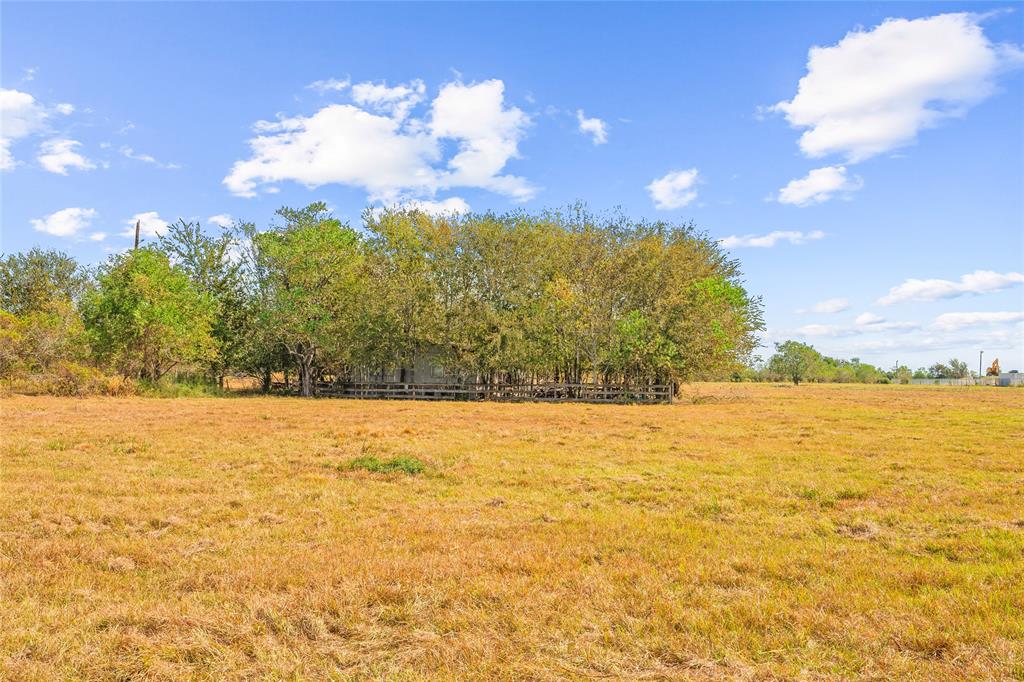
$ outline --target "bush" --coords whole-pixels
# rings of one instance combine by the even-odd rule
[[[130,378],[119,376],[107,376],[104,381],[103,394],[114,397],[120,397],[134,395],[138,392],[135,382]]]
[[[47,393],[58,396],[80,397],[97,395],[118,396],[132,395],[136,392],[133,380],[117,376],[108,376],[94,368],[67,361],[60,361],[41,383],[41,388]]]
[[[421,461],[412,457],[397,457],[387,460],[382,460],[375,456],[363,456],[353,460],[347,465],[348,470],[363,470],[375,473],[381,473],[400,472],[413,475],[422,473],[426,467]]]
[[[49,374],[48,392],[54,395],[79,397],[98,394],[102,392],[104,377],[98,370],[72,362],[60,360]]]

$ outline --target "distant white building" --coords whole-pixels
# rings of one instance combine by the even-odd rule
[[[997,376],[992,376],[957,378],[919,378],[911,379],[909,383],[916,385],[957,385],[961,386],[974,385],[1009,386],[1024,386],[1024,374],[1014,370],[1009,372],[1004,372]]]

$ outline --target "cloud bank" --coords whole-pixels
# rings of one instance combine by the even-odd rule
[[[443,85],[422,118],[411,115],[425,97],[426,87],[420,80],[389,87],[385,84],[361,83],[351,86],[354,104],[330,104],[309,115],[255,123],[256,136],[249,140],[250,158],[236,162],[223,182],[233,194],[250,197],[261,191],[273,191],[275,183],[296,182],[313,189],[330,183],[363,188],[371,201],[398,202],[414,199],[429,200],[440,190],[458,187],[485,189],[521,202],[534,196],[537,190],[526,179],[503,172],[508,162],[519,156],[519,145],[531,120],[522,110],[504,103],[504,83],[498,79],[469,84],[454,82]],[[445,153],[448,147],[454,147],[454,154]]]

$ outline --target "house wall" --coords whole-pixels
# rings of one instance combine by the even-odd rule
[[[440,353],[432,349],[416,356],[412,369],[413,378],[408,383],[433,384],[449,384],[458,383],[459,379],[456,375],[450,374],[443,366]]]
[[[382,371],[360,370],[353,371],[353,380],[357,383],[397,384],[401,383],[414,384],[456,384],[460,382],[458,376],[447,372],[441,362],[441,355],[436,349],[429,349],[415,356],[414,362],[405,367],[405,376],[403,381],[402,374],[402,368],[395,368]]]

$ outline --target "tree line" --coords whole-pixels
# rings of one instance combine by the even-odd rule
[[[753,365],[744,377],[756,381],[792,381],[795,385],[804,382],[856,383],[906,383],[911,379],[967,378],[973,375],[966,362],[953,358],[947,363],[936,363],[929,367],[911,371],[909,367],[897,365],[888,370],[883,370],[870,364],[861,362],[858,357],[847,360],[825,356],[808,344],[791,340],[775,344],[775,352],[766,362]]]
[[[418,354],[431,351],[448,372],[466,381],[485,383],[543,381],[651,384],[730,376],[748,365],[763,323],[761,301],[743,288],[738,262],[694,226],[630,220],[619,214],[596,216],[579,205],[556,211],[435,216],[413,210],[366,211],[358,228],[336,219],[322,202],[298,209],[282,208],[266,228],[243,222],[211,233],[192,222],[178,221],[153,243],[112,257],[89,269],[64,253],[36,249],[0,259],[0,373],[6,377],[92,377],[114,375],[137,382],[155,382],[183,371],[198,372],[219,385],[227,376],[253,376],[266,391],[275,375],[295,376],[302,394],[311,396],[320,380],[348,381],[361,370],[383,371],[410,366]]]

